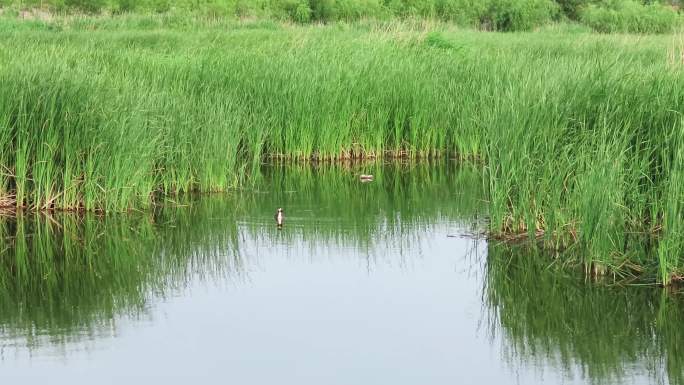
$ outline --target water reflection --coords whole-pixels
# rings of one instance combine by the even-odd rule
[[[266,168],[253,188],[228,194],[178,198],[150,212],[108,216],[26,215],[0,220],[0,368],[3,375],[25,376],[27,371],[59,381],[73,380],[71,370],[93,374],[81,382],[119,375],[121,366],[141,375],[164,373],[171,378],[204,374],[209,383],[225,383],[224,369],[228,368],[235,383],[361,383],[365,381],[395,383],[661,383],[684,384],[681,322],[684,310],[683,297],[653,288],[595,285],[527,249],[505,247],[458,235],[476,233],[486,204],[479,171],[450,164],[372,165],[280,167]],[[287,218],[283,230],[277,230],[272,218],[276,207],[284,207]],[[374,183],[360,184],[357,174],[375,174]]]
[[[481,182],[476,169],[458,169],[453,165],[372,165],[305,167],[267,167],[253,189],[230,194],[180,198],[150,213],[104,216],[63,214],[54,216],[28,214],[2,220],[0,226],[0,334],[4,349],[12,346],[34,348],[116,335],[116,318],[144,318],[150,316],[149,308],[158,300],[175,295],[196,280],[242,282],[250,272],[246,265],[258,263],[259,250],[274,245],[288,246],[295,250],[305,247],[311,256],[337,258],[344,249],[354,250],[353,256],[364,258],[368,270],[378,263],[405,265],[404,254],[418,249],[424,235],[446,220],[461,221],[474,218],[481,209]],[[285,228],[279,231],[273,224],[273,209],[280,206],[285,208],[287,215]],[[360,167],[376,174],[375,181],[369,184],[360,184],[355,176]]]
[[[633,383],[636,376],[645,376],[650,384],[684,384],[684,357],[680,354],[684,343],[682,324],[684,317],[684,298],[666,290],[632,286],[620,287],[586,281],[581,273],[574,274],[553,263],[547,256],[537,255],[526,247],[510,247],[491,245],[488,250],[485,296],[489,311],[490,332],[502,334],[502,351],[505,358],[513,368],[535,366],[541,371],[562,373],[564,377],[585,379],[592,383]]]

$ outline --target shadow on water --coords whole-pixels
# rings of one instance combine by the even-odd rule
[[[270,168],[264,170],[254,189],[232,193],[181,198],[152,212],[102,217],[91,215],[22,215],[0,221],[0,345],[12,344],[31,349],[70,343],[115,334],[117,317],[146,318],[157,300],[178,294],[192,282],[199,280],[226,280],[240,283],[249,272],[248,266],[255,249],[264,245],[301,243],[320,249],[349,248],[363,250],[369,264],[382,263],[382,250],[388,245],[400,250],[445,220],[471,223],[481,209],[482,185],[476,169],[457,169],[452,165],[367,165]],[[285,207],[286,226],[280,231],[273,223],[274,209]],[[355,173],[360,167],[375,174],[374,183],[360,184]]]
[[[513,368],[533,365],[561,372],[567,377],[583,378],[593,383],[627,383],[632,376],[648,374],[650,383],[684,384],[684,332],[682,328],[684,317],[684,299],[682,295],[651,287],[615,286],[588,283],[582,273],[573,274],[560,266],[552,265],[547,256],[537,255],[527,248],[490,245],[486,262],[485,299],[490,330],[495,335],[501,332],[502,349],[505,358]]]

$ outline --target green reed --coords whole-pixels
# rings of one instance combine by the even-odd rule
[[[222,191],[254,183],[263,159],[333,161],[363,158],[399,157],[404,159],[457,157],[483,163],[490,204],[491,232],[502,237],[527,235],[539,239],[544,247],[561,250],[571,246],[581,249],[581,261],[594,273],[643,274],[665,284],[681,278],[684,243],[679,235],[682,215],[681,175],[684,98],[683,45],[678,35],[654,37],[555,32],[490,34],[459,30],[447,25],[426,21],[297,26],[267,22],[232,22],[221,20],[180,24],[175,19],[161,16],[145,18],[66,18],[19,28],[15,21],[0,24],[0,153],[2,202],[37,209],[79,209],[115,211],[148,206],[164,196],[192,191]]]

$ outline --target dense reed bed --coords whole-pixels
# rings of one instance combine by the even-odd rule
[[[152,17],[64,19],[45,23],[1,22],[0,77],[0,192],[4,204],[37,209],[76,209],[115,211],[148,206],[161,196],[192,191],[218,191],[250,184],[264,158],[321,162],[382,157],[471,159],[484,166],[493,235],[506,238],[526,236],[583,264],[594,274],[642,275],[667,284],[682,277],[682,188],[684,85],[684,45],[680,36],[598,35],[551,30],[537,33],[500,34],[463,31],[432,22],[366,23],[303,27],[262,22],[237,23],[220,21],[183,25],[176,18]]]
[[[9,32],[3,49],[0,106],[3,130],[1,163],[7,166],[2,187],[20,207],[118,210],[149,204],[154,194],[222,190],[239,185],[243,176],[260,165],[263,155],[286,159],[331,160],[392,156],[431,156],[460,153],[476,155],[479,139],[464,142],[475,135],[464,133],[474,128],[464,122],[454,127],[451,106],[433,112],[431,105],[447,106],[450,84],[441,85],[450,56],[419,41],[398,42],[383,32],[371,33],[312,28],[253,28],[232,25],[232,33],[224,33],[221,26],[188,36],[184,31],[109,31],[95,34],[77,31],[20,33]],[[442,73],[416,79],[411,75],[417,71],[427,74],[441,69]]]

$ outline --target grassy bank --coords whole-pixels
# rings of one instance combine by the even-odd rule
[[[684,100],[684,44],[681,36],[596,35],[555,29],[534,33],[502,34],[465,31],[435,22],[367,23],[302,26],[264,22],[203,21],[201,25],[166,16],[130,18],[73,18],[49,22],[5,20],[0,23],[0,190],[4,204],[41,209],[121,210],[150,205],[158,196],[193,191],[219,191],[245,184],[266,156],[317,161],[389,156],[477,158],[484,166],[490,199],[491,232],[506,237],[525,235],[586,265],[592,273],[644,274],[664,284],[682,277],[684,240],[680,234],[683,222]]]

